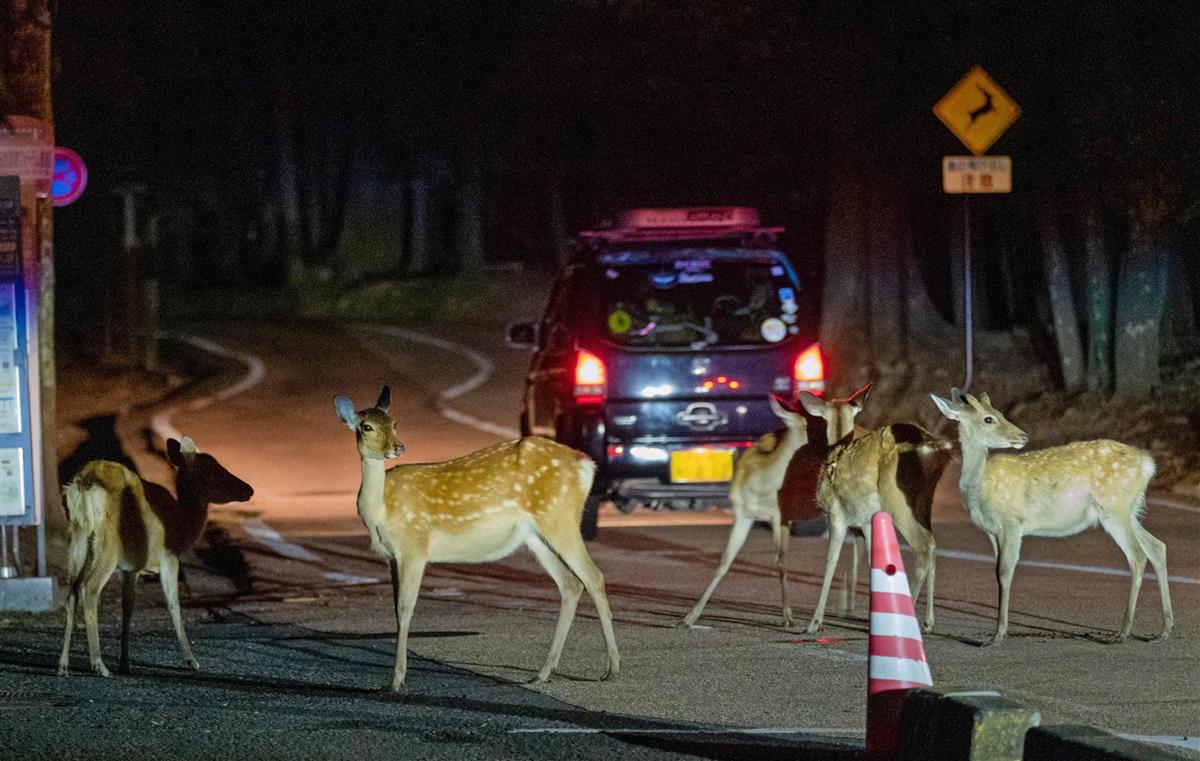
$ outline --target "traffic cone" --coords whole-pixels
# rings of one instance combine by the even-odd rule
[[[891,758],[898,742],[902,691],[913,687],[932,686],[932,680],[924,651],[920,627],[915,612],[891,516],[880,510],[872,518],[870,602],[869,662],[866,741],[868,758]]]

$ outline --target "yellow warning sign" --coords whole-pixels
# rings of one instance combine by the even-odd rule
[[[982,155],[1006,130],[1021,114],[1020,108],[981,67],[975,66],[933,107],[933,113],[976,155]]]

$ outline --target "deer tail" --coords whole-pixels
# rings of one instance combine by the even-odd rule
[[[68,557],[68,576],[73,588],[78,582],[91,559],[94,535],[102,520],[107,504],[107,493],[99,486],[82,484],[78,477],[64,487],[64,506],[67,512],[69,540]]]

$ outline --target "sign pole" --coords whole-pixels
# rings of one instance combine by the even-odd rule
[[[973,288],[971,242],[971,223],[970,194],[963,194],[964,268],[964,310],[966,366],[965,378],[961,387],[963,393],[969,391],[973,378]]]

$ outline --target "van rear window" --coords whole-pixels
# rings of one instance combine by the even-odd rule
[[[602,287],[601,305],[606,337],[624,346],[671,347],[700,349],[711,346],[754,345],[777,343],[798,332],[799,290],[793,273],[781,254],[756,250],[699,248],[648,252],[631,251],[606,253],[599,258]]]

